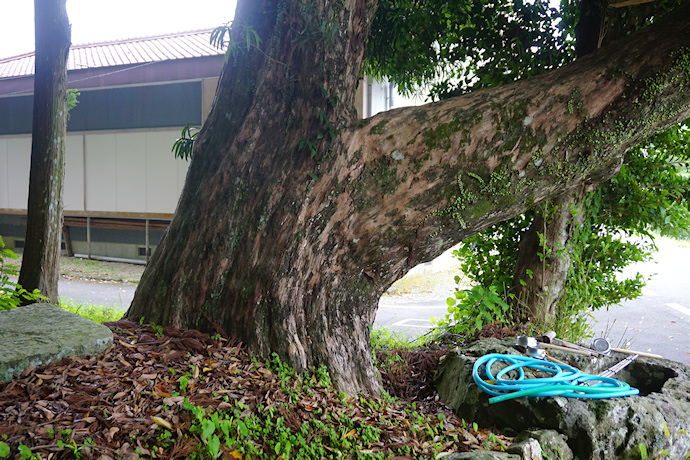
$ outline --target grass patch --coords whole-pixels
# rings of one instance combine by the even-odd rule
[[[100,324],[104,322],[116,321],[122,318],[124,311],[119,309],[110,307],[105,305],[93,304],[84,304],[74,301],[66,299],[60,299],[60,308],[65,311],[77,314]]]
[[[371,329],[370,340],[373,351],[386,350],[407,350],[424,347],[437,343],[438,339],[437,335],[441,331],[438,329],[433,329],[428,333],[419,336],[413,339],[409,339],[403,332],[397,331],[393,331],[384,327],[375,327]]]
[[[60,258],[60,273],[63,277],[115,281],[130,284],[138,284],[144,269],[143,265],[76,258],[64,256]]]
[[[371,330],[370,341],[373,350],[388,349],[409,349],[417,346],[416,341],[410,341],[403,333],[396,331],[392,331],[383,327],[376,327]]]

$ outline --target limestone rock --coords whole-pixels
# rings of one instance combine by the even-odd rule
[[[489,451],[474,451],[472,452],[468,452],[451,454],[443,457],[443,460],[524,460],[520,455],[510,454],[505,452]]]
[[[449,353],[440,365],[435,382],[441,398],[466,420],[472,420],[482,425],[511,430],[515,433],[534,428],[554,430],[567,437],[567,444],[573,454],[582,459],[640,459],[640,444],[644,445],[650,459],[667,452],[670,458],[683,458],[690,450],[690,396],[690,368],[680,363],[660,359],[640,358],[614,377],[640,389],[641,395],[622,398],[587,400],[557,397],[518,398],[494,404],[488,404],[489,397],[472,380],[472,368],[477,358],[488,353],[517,354],[513,346],[515,339],[487,339]],[[596,374],[627,356],[619,353],[611,357],[597,359],[562,353],[556,357],[574,363],[584,372]]]
[[[107,349],[112,343],[113,338],[112,331],[106,327],[72,313],[66,312],[51,304],[40,303],[0,312],[0,380],[8,381],[28,367],[44,364],[61,359],[67,356],[83,356],[97,354]]]
[[[507,449],[507,453],[516,453],[521,455],[526,459],[532,459],[573,460],[573,454],[566,442],[565,436],[553,430],[526,430],[516,436],[515,443]]]

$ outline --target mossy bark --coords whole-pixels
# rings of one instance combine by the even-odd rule
[[[62,198],[64,178],[64,157],[68,104],[66,84],[66,63],[71,42],[70,27],[66,10],[66,0],[35,0],[35,35],[36,39],[32,141],[27,223],[23,259],[18,283],[29,292],[37,289],[53,303],[58,304],[58,286],[62,223]]]
[[[575,228],[583,224],[584,218],[582,207],[584,203],[584,191],[576,188],[556,197],[547,203],[543,203],[535,208],[535,217],[520,243],[519,252],[514,271],[514,281],[510,291],[515,295],[514,302],[517,309],[530,321],[551,328],[556,317],[558,305],[564,293],[564,288],[572,262],[569,244]]]
[[[558,305],[563,295],[572,261],[570,243],[574,227],[582,225],[584,218],[582,211],[584,197],[584,192],[581,187],[567,192],[542,205],[536,206],[532,223],[520,242],[517,259],[513,270],[514,276],[510,291],[514,296],[511,300],[516,318],[522,321],[528,321],[541,325],[547,329],[551,328],[557,314]],[[602,9],[606,7],[596,0],[585,0],[581,3],[579,22],[576,28],[576,55],[580,58],[596,51],[601,46],[602,30]],[[579,108],[579,91],[572,94],[567,106],[572,113]]]
[[[376,393],[379,388],[369,346],[369,332],[381,294],[412,267],[433,258],[462,239],[563,191],[614,175],[625,150],[636,141],[687,116],[690,94],[678,96],[680,86],[690,83],[679,57],[690,40],[688,18],[646,32],[604,53],[541,77],[425,106],[393,110],[362,124],[354,115],[354,97],[365,42],[376,4],[375,0],[346,0],[342,2],[262,1],[239,1],[234,24],[235,41],[244,44],[230,55],[221,77],[214,106],[196,141],[189,172],[176,214],[143,276],[126,316],[164,324],[221,332],[240,339],[258,356],[278,355],[301,372],[325,363],[340,390]],[[650,103],[638,96],[648,78],[664,81]],[[249,29],[261,37],[260,49],[242,42]],[[568,101],[575,87],[581,92],[577,112],[568,111]],[[650,122],[649,111],[660,115]]]

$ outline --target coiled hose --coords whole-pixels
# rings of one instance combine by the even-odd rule
[[[639,394],[639,390],[625,383],[615,379],[583,373],[578,369],[571,366],[518,355],[498,354],[488,354],[479,358],[475,363],[473,369],[473,378],[476,384],[485,392],[493,396],[489,400],[490,404],[524,396],[560,396],[585,399],[598,399],[629,396]],[[536,378],[525,378],[525,367],[551,375],[550,377]],[[498,362],[509,364],[494,375],[491,367]],[[513,371],[517,373],[517,379],[506,378]],[[481,378],[479,374],[483,367],[486,379]]]

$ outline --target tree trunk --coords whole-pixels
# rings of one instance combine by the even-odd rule
[[[616,172],[625,150],[641,139],[687,116],[690,95],[677,91],[689,84],[682,48],[690,42],[689,14],[677,23],[651,28],[617,47],[541,77],[432,104],[386,112],[363,122],[356,119],[353,102],[364,46],[376,1],[346,0],[334,6],[326,2],[239,1],[232,32],[238,49],[229,53],[211,114],[197,137],[188,174],[175,216],[147,267],[126,316],[164,324],[225,333],[240,340],[261,357],[274,352],[300,372],[325,363],[340,390],[376,393],[379,388],[369,346],[369,332],[381,294],[413,266],[431,259],[464,238],[568,189],[608,178]],[[245,42],[255,31],[261,38],[261,45]]]
[[[513,303],[516,308],[516,316],[522,320],[529,320],[548,327],[555,320],[558,305],[561,299],[571,265],[571,256],[569,248],[573,225],[581,225],[584,219],[581,212],[585,193],[579,188],[565,193],[551,201],[535,207],[534,220],[520,242],[513,280],[510,290],[515,296]],[[576,30],[576,54],[579,59],[596,51],[600,46],[603,32],[601,10],[606,7],[597,0],[581,0],[579,20]]]
[[[36,39],[32,143],[27,222],[24,253],[18,283],[29,292],[37,289],[54,303],[58,302],[57,286],[58,282],[62,220],[62,199],[64,176],[64,157],[67,115],[66,64],[70,43],[70,27],[66,10],[66,0],[35,0],[35,35]]]
[[[516,297],[516,302],[523,317],[548,327],[556,317],[558,304],[563,295],[563,291],[572,262],[569,244],[574,229],[584,223],[583,202],[585,192],[581,189],[575,189],[568,192],[536,207],[534,220],[520,243],[519,253],[514,272],[514,280],[511,291]]]

